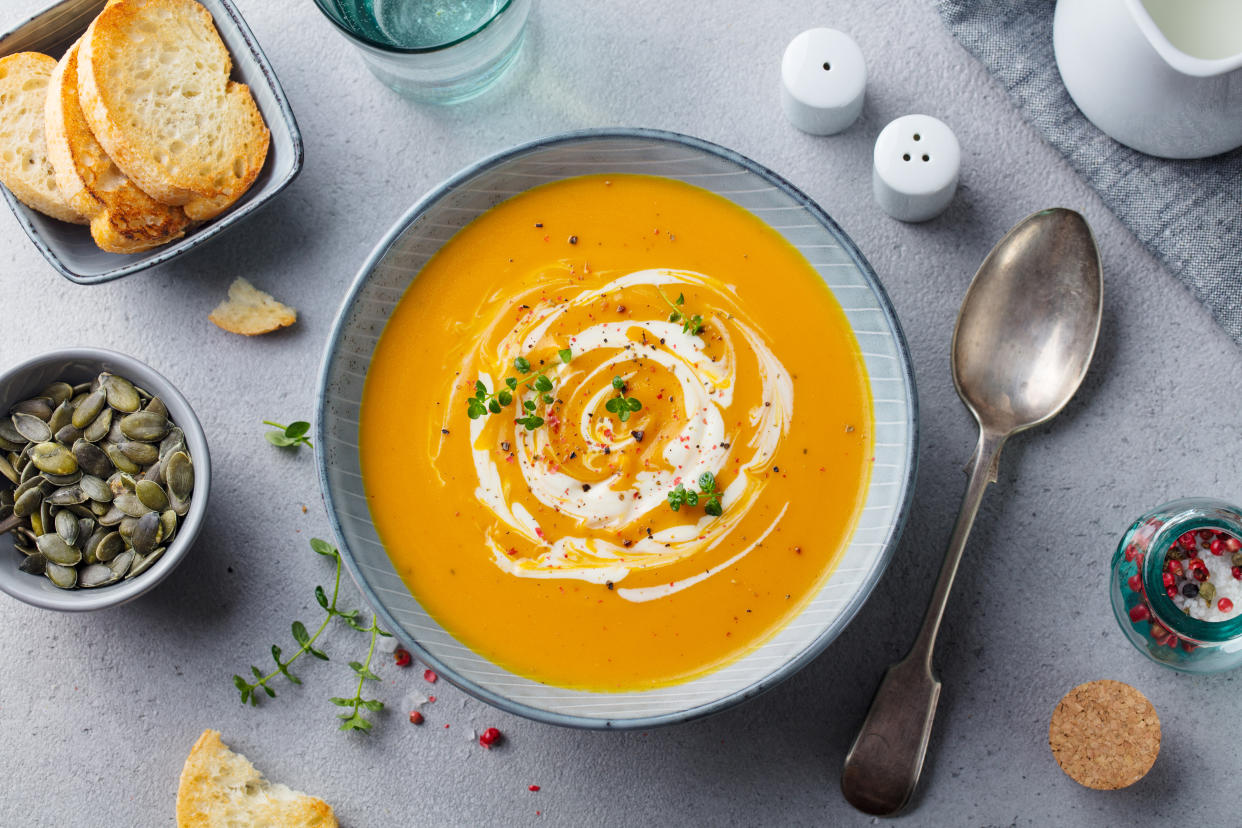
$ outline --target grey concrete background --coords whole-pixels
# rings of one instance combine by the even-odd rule
[[[0,366],[60,346],[82,343],[112,347],[145,359],[180,385],[209,431],[215,469],[210,518],[193,554],[157,591],[125,607],[84,616],[55,614],[0,600],[0,825],[170,825],[180,764],[202,728],[213,727],[272,777],[328,799],[346,826],[486,824],[872,824],[838,794],[839,767],[881,672],[910,643],[956,513],[976,432],[950,381],[948,345],[958,303],[979,261],[1010,225],[1036,209],[1060,204],[1085,212],[1095,229],[1105,262],[1107,303],[1101,345],[1084,388],[1061,418],[1012,442],[982,509],[948,613],[936,662],[945,687],[924,783],[902,825],[1117,825],[1179,820],[1201,826],[1235,824],[1241,729],[1235,676],[1187,677],[1152,665],[1125,643],[1106,597],[1107,558],[1126,523],[1153,504],[1190,493],[1242,500],[1234,460],[1241,396],[1238,352],[1189,294],[1148,255],[1056,153],[1037,139],[984,71],[943,29],[931,5],[914,0],[867,2],[582,3],[539,0],[522,65],[488,96],[451,110],[413,105],[382,88],[309,1],[237,0],[288,91],[306,140],[306,170],[280,201],[222,240],[164,269],[96,288],[73,287],[46,265],[9,215],[0,216]],[[855,239],[888,287],[910,341],[920,386],[922,451],[915,505],[892,566],[849,630],[806,670],[759,699],[707,721],[643,733],[585,733],[554,728],[503,715],[439,681],[423,728],[407,724],[399,700],[422,676],[384,663],[379,695],[393,706],[371,736],[337,733],[327,696],[348,693],[352,632],[331,635],[332,662],[304,665],[304,683],[255,709],[241,706],[228,678],[287,640],[289,621],[317,617],[311,590],[331,573],[305,542],[328,533],[310,455],[279,452],[264,442],[259,420],[311,418],[317,368],[330,323],[356,268],[391,222],[430,186],[484,154],[558,130],[601,125],[643,125],[692,133],[737,149],[787,177],[821,203]],[[1106,677],[1130,682],[1152,698],[1164,724],[1164,751],[1147,779],[1120,793],[1088,792],[1061,774],[1046,745],[1048,719],[1060,696],[1080,682]],[[891,119],[918,110],[952,125],[964,147],[962,186],[949,212],[926,225],[901,225],[880,212],[870,194],[870,154],[875,135]],[[793,35],[816,24],[850,31],[868,59],[870,78],[863,119],[831,139],[800,135],[782,119],[777,95],[779,55]],[[301,310],[295,329],[254,340],[227,335],[205,320],[235,275],[244,275]],[[0,26],[14,25],[44,0],[6,0]],[[490,725],[505,731],[505,746],[485,752],[467,736]],[[342,604],[360,603],[351,583]]]

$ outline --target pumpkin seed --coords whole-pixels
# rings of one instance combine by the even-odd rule
[[[73,445],[77,440],[82,439],[84,432],[79,428],[70,423],[57,431],[54,436],[56,441],[66,445]]]
[[[83,431],[83,438],[90,442],[96,443],[102,440],[109,435],[113,419],[113,409],[109,408],[105,408]]]
[[[96,543],[93,551],[98,561],[107,562],[112,560],[125,549],[124,541],[119,532],[115,531],[104,533]]]
[[[113,504],[104,514],[99,517],[97,522],[102,526],[109,527],[117,525],[127,516],[122,512]]]
[[[44,575],[46,558],[38,552],[34,552],[36,553],[25,556],[18,566],[20,571],[35,575]]]
[[[78,483],[87,497],[93,501],[103,503],[107,503],[112,501],[114,497],[112,490],[103,480],[98,477],[90,475],[84,475]]]
[[[145,555],[152,552],[162,538],[162,529],[160,515],[154,512],[149,512],[138,520],[131,538],[131,545],[134,551],[141,555]]]
[[[57,533],[67,545],[72,546],[76,545],[79,535],[79,525],[77,517],[71,512],[63,509],[54,516],[54,525]]]
[[[164,475],[170,494],[174,495],[180,500],[188,500],[194,487],[194,471],[192,462],[187,454],[183,451],[177,451],[168,457],[164,467]]]
[[[127,491],[116,496],[114,500],[114,506],[126,515],[133,517],[140,517],[152,510],[141,502],[136,494]]]
[[[19,517],[27,517],[37,513],[43,501],[43,493],[40,486],[34,486],[16,497],[13,507],[13,513]]]
[[[126,441],[117,446],[130,460],[142,466],[150,466],[159,460],[158,447],[149,443]]]
[[[107,402],[111,408],[128,413],[139,411],[141,401],[134,385],[124,378],[114,375],[110,375],[102,382],[102,387],[106,394]]]
[[[41,478],[56,487],[60,487],[69,486],[79,482],[83,475],[80,469],[68,475],[59,475],[49,474],[45,472],[40,474]]]
[[[46,423],[50,419],[53,409],[53,405],[51,399],[44,397],[37,397],[23,401],[15,405],[10,409],[10,413],[21,413],[30,414],[38,418]]]
[[[172,540],[176,532],[178,521],[178,517],[174,511],[170,509],[163,512],[160,516],[160,521],[162,533],[161,541],[166,543]]]
[[[106,442],[102,444],[102,449],[109,460],[116,469],[132,475],[139,474],[141,470],[140,466],[128,458],[119,448],[116,443]]]
[[[180,451],[187,451],[183,430],[175,426],[170,429],[168,434],[161,443],[159,449],[159,458],[163,459],[173,453]]]
[[[159,547],[149,554],[136,561],[132,566],[129,573],[124,577],[128,579],[141,574],[162,557],[166,547]]]
[[[41,471],[62,475],[70,474],[78,469],[78,462],[70,450],[61,444],[49,442],[43,442],[34,445],[30,450],[30,460]]]
[[[161,486],[157,483],[143,479],[137,482],[135,494],[143,505],[155,512],[163,512],[169,508],[169,499]]]
[[[115,573],[110,567],[103,564],[95,563],[83,567],[78,576],[78,586],[86,589],[104,586],[120,580],[120,576]]]
[[[73,406],[67,399],[58,405],[47,424],[54,434],[61,429],[67,426],[71,425]]]
[[[36,543],[38,551],[42,554],[51,562],[66,566],[76,565],[82,558],[82,553],[75,547],[68,544],[58,535],[54,533],[38,535]]]
[[[170,491],[169,496],[170,507],[174,513],[180,517],[184,517],[188,514],[190,506],[189,500],[183,500]]]
[[[129,414],[121,419],[121,430],[124,435],[132,440],[144,442],[154,442],[162,440],[167,434],[169,426],[167,418],[159,413],[141,411],[136,413]]]
[[[169,414],[167,407],[163,401],[158,397],[152,397],[143,410],[149,412],[159,414],[167,418]]]
[[[78,522],[79,529],[78,532],[78,540],[90,538],[95,531],[97,525],[95,521],[92,517],[79,517]]]
[[[76,428],[84,429],[96,419],[104,408],[106,401],[106,392],[101,389],[96,389],[77,405],[72,415],[71,422]]]
[[[138,522],[139,518],[127,516],[118,524],[117,529],[121,537],[127,545],[132,546],[132,538]]]
[[[45,565],[45,570],[44,574],[52,581],[54,585],[63,589],[71,589],[76,586],[78,574],[76,569],[72,567],[59,565],[49,560]]]
[[[75,484],[74,485],[57,489],[44,499],[45,503],[55,506],[65,506],[82,503],[89,499],[79,485]]]
[[[19,481],[19,477],[18,473],[13,467],[10,461],[4,456],[0,454],[0,473],[11,482],[16,485]]]
[[[73,395],[73,387],[63,381],[59,381],[51,384],[41,391],[38,396],[50,399],[54,405],[59,405],[64,403],[70,399]]]
[[[90,505],[90,510],[95,517],[97,518],[107,514],[111,506],[110,502],[106,502],[92,501]]]
[[[114,573],[118,578],[122,577],[128,572],[136,557],[136,553],[132,550],[128,550],[118,555],[112,561],[109,565]]]
[[[38,443],[43,443],[52,440],[53,430],[47,422],[31,414],[18,412],[13,414],[11,418],[14,429],[27,441]]]
[[[11,418],[0,418],[0,445],[7,451],[21,452],[28,442],[15,427]]]

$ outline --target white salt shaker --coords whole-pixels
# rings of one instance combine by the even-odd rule
[[[827,28],[815,28],[803,32],[794,38],[786,48],[782,62],[782,106],[787,117],[799,129],[810,134],[827,135],[841,132],[854,123],[862,109],[866,79],[866,71],[862,52],[852,38],[840,31]]]
[[[953,131],[942,121],[928,115],[910,114],[892,121],[879,134],[874,147],[873,188],[875,198],[884,211],[894,218],[908,222],[926,221],[938,215],[948,206],[956,191],[960,169],[960,145]]]

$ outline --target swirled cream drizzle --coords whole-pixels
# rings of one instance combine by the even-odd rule
[[[688,271],[650,269],[631,273],[598,288],[578,290],[574,295],[517,298],[493,321],[455,388],[452,404],[456,409],[477,379],[490,391],[509,374],[515,357],[526,356],[554,382],[555,403],[547,406],[533,390],[520,385],[513,406],[503,413],[470,421],[476,497],[498,518],[486,537],[497,566],[515,577],[576,579],[615,586],[636,573],[663,567],[712,551],[726,541],[759,500],[769,465],[789,427],[794,402],[791,378],[739,305],[734,290],[711,277]],[[666,494],[680,484],[693,489],[704,472],[712,472],[722,489],[723,516],[713,517],[688,506],[673,515]],[[761,535],[730,558],[677,581],[617,591],[630,601],[650,601],[691,586],[745,555],[766,537],[784,512]],[[645,406],[624,425],[604,409],[618,375]],[[696,337],[654,309],[685,292],[685,312],[702,314],[706,326]],[[546,423],[532,431],[514,424],[515,414],[529,400]],[[534,513],[554,514],[557,530],[542,525]],[[623,309],[626,301],[647,312],[603,313]],[[565,347],[573,352],[568,364],[555,357]]]

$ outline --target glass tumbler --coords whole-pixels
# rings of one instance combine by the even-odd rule
[[[525,28],[533,0],[314,0],[315,4],[361,53],[365,63],[378,79],[402,95],[423,102],[450,104],[467,100],[485,91],[515,62],[524,40]]]
[[[1129,641],[1146,656],[1159,664],[1186,672],[1201,673],[1219,672],[1242,666],[1242,615],[1219,621],[1203,621],[1184,612],[1168,593],[1175,581],[1184,585],[1191,558],[1214,555],[1208,547],[1213,538],[1230,536],[1242,540],[1242,512],[1234,505],[1210,498],[1188,498],[1161,505],[1138,518],[1125,532],[1112,558],[1109,590],[1116,620]],[[1237,578],[1227,570],[1235,550],[1224,550],[1215,568],[1227,578]],[[1175,576],[1164,577],[1170,565],[1166,558],[1172,547],[1176,556]],[[1179,541],[1190,532],[1197,547],[1188,553]]]

